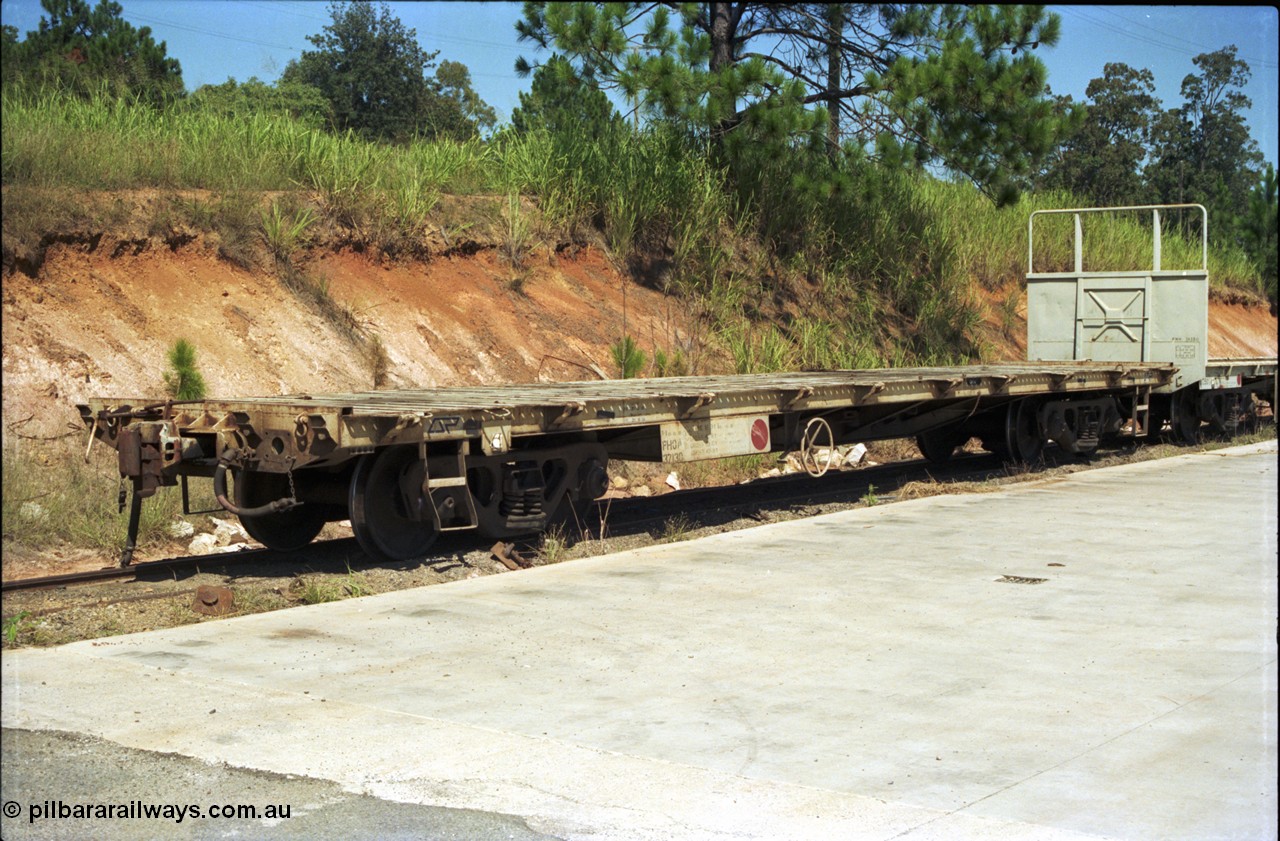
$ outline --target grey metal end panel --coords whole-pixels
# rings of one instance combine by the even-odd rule
[[[1077,285],[1074,359],[1113,362],[1140,362],[1149,360],[1149,333],[1151,276],[1137,277],[1082,277]]]
[[[1074,275],[1027,275],[1027,303],[1028,321],[1027,352],[1029,361],[1069,361],[1077,359],[1075,335],[1078,278]]]
[[[1174,388],[1202,379],[1207,359],[1208,280],[1206,271],[1173,271],[1169,272],[1064,273],[1028,274],[1028,360],[1039,361],[1161,362],[1178,366]]]
[[[1179,369],[1174,383],[1175,387],[1191,384],[1204,377],[1208,356],[1208,277],[1206,272],[1187,271],[1155,274],[1152,279],[1151,312],[1151,343],[1149,361],[1174,363]]]

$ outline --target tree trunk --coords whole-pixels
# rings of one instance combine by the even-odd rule
[[[837,160],[840,145],[840,116],[839,105],[834,95],[841,87],[842,51],[840,47],[845,10],[842,4],[830,4],[826,8],[827,37],[829,41],[827,48],[828,63],[826,85],[827,93],[833,95],[828,100],[828,153],[833,163]]]
[[[709,69],[713,78],[722,72],[727,72],[733,64],[733,39],[734,25],[732,4],[725,2],[713,2],[709,4],[711,52]],[[733,124],[736,111],[736,101],[729,90],[721,87],[711,93],[716,116],[716,122],[712,136],[720,136]]]

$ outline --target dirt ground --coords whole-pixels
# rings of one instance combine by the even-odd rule
[[[1210,358],[1275,358],[1277,354],[1277,318],[1265,306],[1234,303],[1211,300],[1209,311],[1209,339],[1208,354]]]

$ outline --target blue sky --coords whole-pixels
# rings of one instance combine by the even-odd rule
[[[1233,43],[1254,72],[1246,93],[1254,102],[1247,116],[1252,134],[1269,162],[1277,162],[1280,15],[1274,6],[1107,6],[1049,6],[1062,17],[1062,36],[1056,48],[1038,50],[1048,69],[1051,89],[1083,101],[1089,80],[1101,76],[1105,63],[1118,62],[1150,69],[1156,77],[1157,93],[1166,108],[1181,104],[1180,88],[1183,77],[1196,71],[1191,57]],[[150,26],[156,39],[166,41],[169,56],[179,59],[188,88],[255,76],[267,82],[275,81],[288,62],[310,46],[305,37],[319,32],[330,20],[327,3],[302,0],[120,0],[124,18],[137,26]],[[521,16],[519,3],[392,3],[392,12],[417,33],[425,49],[439,51],[439,58],[463,62],[470,68],[475,89],[506,120],[518,103],[518,92],[528,90],[530,79],[517,77],[512,67],[517,56],[546,58],[517,41],[513,23]],[[42,13],[38,0],[5,0],[0,6],[0,20],[18,28],[21,37],[36,27]]]

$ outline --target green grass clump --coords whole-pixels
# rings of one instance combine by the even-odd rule
[[[653,373],[655,377],[667,377],[686,376],[689,371],[689,363],[683,351],[678,348],[670,353],[660,348],[655,348],[653,356]]]
[[[699,524],[683,514],[679,514],[665,520],[662,530],[656,537],[658,543],[671,543],[684,541],[690,539]]]
[[[295,601],[310,605],[342,600],[348,598],[357,598],[372,594],[374,591],[365,574],[353,572],[348,566],[347,575],[339,577],[327,577],[322,575],[296,576],[289,590]]]
[[[262,212],[262,233],[265,243],[278,262],[287,262],[291,260],[294,253],[299,246],[305,243],[308,229],[315,223],[316,217],[310,208],[282,208],[281,201],[272,201],[269,208]]]
[[[796,360],[796,352],[794,346],[778,328],[770,324],[758,325],[745,318],[722,329],[721,335],[731,354],[736,372],[744,374],[777,372],[794,369]]]
[[[572,543],[563,525],[557,524],[542,534],[539,551],[545,564],[554,564],[565,560],[568,551]]]
[[[772,463],[774,457],[763,455],[746,455],[670,465],[671,469],[676,470],[681,480],[682,486],[691,488],[733,485],[756,478],[767,469],[767,465]]]
[[[317,576],[298,576],[294,581],[291,590],[294,598],[301,603],[312,605],[341,600],[345,597],[344,589],[337,582]]]
[[[30,623],[28,621],[31,614],[27,611],[21,611],[16,614],[3,620],[3,639],[6,646],[13,646],[17,641],[20,635],[26,630]]]
[[[120,552],[124,546],[128,521],[128,505],[122,513],[117,509],[118,475],[115,452],[102,445],[95,446],[86,465],[83,450],[72,447],[29,450],[8,443],[3,450],[2,501],[5,543],[41,551],[57,546],[84,548],[108,554]],[[181,496],[177,488],[161,488],[143,504],[138,546],[145,551],[169,539],[169,528],[181,515]]]

